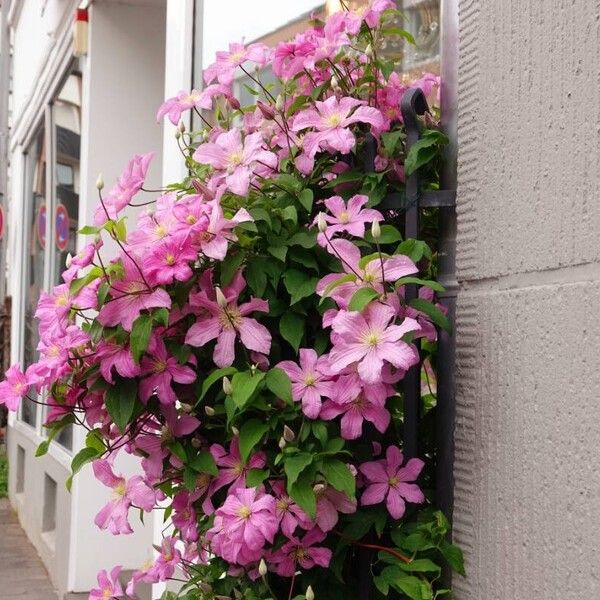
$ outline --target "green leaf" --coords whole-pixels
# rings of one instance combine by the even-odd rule
[[[244,252],[239,252],[232,255],[227,255],[225,259],[221,263],[221,269],[220,284],[224,287],[229,285],[238,271],[245,257]]]
[[[462,550],[457,546],[443,541],[439,549],[452,569],[464,577],[466,574],[464,564],[464,558]]]
[[[85,442],[86,447],[95,448],[99,453],[103,453],[106,449],[105,443],[104,443],[102,435],[101,430],[97,429],[93,429],[87,433],[86,437]]]
[[[92,226],[86,225],[79,229],[78,233],[84,235],[96,235],[100,230],[100,228]]]
[[[301,95],[296,97],[288,109],[288,117],[294,114],[307,103],[309,96]]]
[[[395,286],[397,288],[404,285],[411,284],[415,284],[426,287],[438,292],[444,292],[445,290],[444,286],[435,281],[431,280],[426,280],[416,277],[408,276],[400,279],[396,281]]]
[[[290,306],[295,304],[304,298],[314,295],[318,279],[314,277],[310,277],[305,273],[295,269],[289,269],[283,274],[284,283],[287,290],[291,297]]]
[[[263,483],[263,481],[269,477],[270,471],[267,469],[250,469],[246,476],[246,487],[257,487]]]
[[[76,295],[82,289],[98,278],[103,276],[103,271],[98,267],[94,267],[82,277],[74,280],[70,283],[69,290],[69,294],[72,296]]]
[[[387,224],[380,225],[381,234],[377,241],[381,245],[390,244],[398,242],[402,240],[402,236],[398,229],[391,225]],[[375,241],[370,231],[365,234],[365,240],[374,245]]]
[[[316,496],[313,487],[312,477],[306,476],[301,476],[298,481],[288,488],[288,492],[290,496],[308,515],[312,519],[316,519]]]
[[[300,231],[292,236],[287,242],[288,246],[293,246],[297,245],[307,249],[313,248],[316,244],[316,231]]]
[[[241,457],[244,463],[247,461],[253,449],[268,430],[269,429],[268,425],[256,419],[250,419],[243,424],[240,430],[239,439],[239,446]]]
[[[49,439],[42,441],[38,446],[35,453],[35,457],[40,457],[46,454],[49,448],[50,443],[50,439]]]
[[[188,462],[188,466],[194,470],[201,473],[206,473],[214,476],[218,475],[218,468],[212,455],[206,451],[201,451]]]
[[[285,207],[282,211],[282,217],[284,221],[290,221],[296,226],[298,222],[298,216],[297,209],[293,206],[290,205]]]
[[[430,586],[427,582],[406,573],[396,566],[390,566],[383,569],[380,576],[383,584],[394,588],[407,596],[412,600],[428,600],[433,598]],[[377,581],[376,582],[377,587],[384,593]]]
[[[260,261],[250,261],[247,265],[245,272],[246,281],[251,290],[255,293],[257,297],[262,297],[266,289],[267,283],[267,275]]]
[[[441,566],[429,559],[425,558],[419,559],[415,559],[408,563],[401,562],[400,560],[395,558],[386,553],[381,552],[379,555],[380,559],[385,560],[389,558],[395,561],[398,567],[403,570],[409,572],[426,572],[441,573]],[[386,558],[382,555],[387,554]]]
[[[223,377],[228,377],[234,375],[238,370],[234,367],[225,367],[216,370],[210,373],[204,380],[202,384],[202,388],[198,400],[199,403],[204,397],[208,391],[210,387],[218,381],[222,380]]]
[[[308,213],[311,213],[314,199],[314,195],[312,190],[309,188],[305,188],[298,196],[298,200]]]
[[[343,173],[339,175],[334,179],[323,186],[326,190],[327,189],[333,188],[341,184],[362,181],[364,177],[364,173],[360,171],[350,170]]]
[[[152,330],[152,326],[153,318],[148,314],[142,314],[134,321],[130,336],[130,345],[132,354],[135,362],[139,364],[141,358],[148,346]]]
[[[439,153],[440,147],[448,143],[448,139],[446,135],[436,130],[429,130],[424,132],[421,138],[411,146],[404,163],[405,174],[409,176],[419,168],[432,160]]]
[[[308,467],[313,462],[313,455],[307,452],[300,452],[289,457],[285,460],[284,467],[287,479],[287,487],[289,491],[304,469]]]
[[[319,421],[313,421],[311,425],[312,430],[313,434],[320,442],[322,447],[326,446],[328,438],[327,426],[323,422]]]
[[[362,312],[371,302],[379,297],[381,293],[370,287],[361,288],[356,292],[352,296],[348,306],[348,310]]]
[[[280,261],[284,262],[286,257],[288,248],[285,246],[268,246],[267,251]]]
[[[345,493],[351,498],[353,498],[355,494],[355,478],[350,471],[346,464],[339,460],[330,458],[323,460],[321,467],[321,472],[329,483],[337,490]]]
[[[392,156],[395,150],[398,143],[405,135],[403,130],[400,129],[398,130],[381,134],[381,138],[385,149],[388,155],[388,156]]]
[[[279,330],[281,335],[294,349],[297,353],[305,330],[305,320],[302,316],[290,311],[284,313],[279,322]]]
[[[424,241],[410,238],[404,241],[397,247],[395,254],[402,254],[408,256],[412,261],[416,263],[421,260],[424,256],[430,260],[432,256],[431,251],[428,246]]]
[[[131,379],[125,379],[116,375],[114,384],[106,390],[105,401],[106,408],[113,421],[121,433],[124,433],[127,425],[133,415],[137,394],[137,384],[135,380]]]
[[[169,310],[163,307],[158,309],[154,310],[152,317],[155,324],[167,327],[169,322]]]
[[[426,300],[419,298],[417,298],[410,301],[409,305],[419,311],[424,313],[431,319],[434,324],[448,332],[451,331],[451,327],[449,319],[442,312],[437,306]]]
[[[269,390],[279,398],[290,404],[293,402],[292,395],[292,388],[290,379],[286,372],[282,369],[276,367],[271,369],[267,372],[265,382]]]
[[[382,28],[381,33],[385,36],[398,36],[403,38],[411,44],[416,46],[416,41],[412,34],[408,31],[404,29],[396,27],[390,27],[388,28]]]
[[[257,388],[266,375],[260,371],[246,371],[244,372],[238,372],[233,376],[232,383],[233,390],[232,397],[235,404],[238,408],[242,408],[247,405]]]
[[[71,475],[66,482],[67,488],[70,492],[71,489],[72,481],[73,476],[80,471],[83,466],[101,455],[101,452],[94,448],[84,447],[74,456],[71,462]]]

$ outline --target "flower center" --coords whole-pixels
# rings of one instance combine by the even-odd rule
[[[282,498],[280,498],[277,502],[277,509],[284,512],[288,510],[290,504],[286,499]]]
[[[68,297],[65,295],[61,295],[56,298],[55,303],[56,306],[64,306],[68,305]]]
[[[305,559],[308,555],[307,551],[303,548],[300,547],[295,549],[295,556],[296,560],[300,560]]]
[[[348,212],[347,211],[343,211],[339,216],[339,220],[342,224],[346,224],[349,223],[350,219],[350,216]]]
[[[156,236],[160,238],[164,238],[168,233],[168,232],[167,228],[162,224],[160,224],[156,226],[155,231]]]
[[[167,367],[167,363],[164,361],[158,359],[154,359],[153,364],[153,371],[156,373],[160,373],[165,371]]]
[[[340,114],[333,114],[325,118],[325,123],[331,127],[337,127],[341,124],[342,118]]]
[[[304,380],[304,384],[309,387],[311,387],[315,385],[317,379],[314,373],[309,373],[305,375]]]
[[[197,222],[197,218],[193,215],[192,216],[191,214],[186,217],[186,222],[191,225],[195,224]]]
[[[380,337],[379,332],[371,330],[362,335],[362,339],[363,343],[368,346],[372,347],[376,347],[380,341]]]
[[[388,484],[392,487],[396,486],[399,482],[398,478],[395,475],[394,477],[390,477],[388,481]]]
[[[103,593],[103,598],[109,599],[113,597],[113,592],[112,588],[108,587],[110,588],[104,588]]]
[[[122,479],[113,489],[113,496],[116,500],[120,500],[121,499],[125,496],[126,492],[126,484],[125,480]]]
[[[50,348],[49,348],[47,352],[47,356],[50,357],[54,358],[59,356],[60,352],[59,346],[55,345]]]
[[[229,58],[229,62],[233,63],[234,64],[238,64],[243,61],[244,57],[244,52],[240,51],[238,51],[231,54],[230,54]]]
[[[229,155],[229,159],[228,163],[230,168],[234,168],[242,163],[243,155],[241,149],[233,152]]]
[[[239,310],[236,306],[229,305],[226,307],[221,309],[219,316],[219,322],[223,329],[229,330],[233,329],[237,329],[241,323],[241,316]]]
[[[165,255],[165,261],[167,265],[172,266],[175,262],[175,256],[171,253],[170,252]]]
[[[13,387],[15,393],[21,395],[24,390],[25,387],[23,383],[21,382],[17,382]]]
[[[238,511],[238,516],[241,518],[246,520],[250,518],[252,512],[250,508],[246,506],[242,506]]]

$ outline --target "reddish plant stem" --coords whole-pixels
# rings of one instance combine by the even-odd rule
[[[381,551],[389,554],[408,564],[412,562],[412,559],[395,550],[394,549],[379,545],[366,543],[355,540],[336,530],[333,530],[333,533],[346,540],[352,544],[359,547]]]

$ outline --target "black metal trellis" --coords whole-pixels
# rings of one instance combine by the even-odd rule
[[[435,459],[435,505],[450,519],[453,502],[453,489],[454,379],[453,375],[454,361],[454,334],[440,331],[438,339],[438,356],[437,403],[435,417],[436,452]],[[404,238],[420,238],[420,211],[424,208],[440,208],[440,230],[446,233],[454,230],[456,191],[452,190],[421,191],[418,169],[406,178],[405,193],[397,192],[388,194],[377,207],[379,209],[405,213],[404,228]],[[404,406],[403,451],[406,458],[416,457],[419,451],[418,444],[419,422],[421,406],[421,365],[416,365],[407,372],[404,379]],[[418,88],[412,88],[402,96],[401,111],[406,131],[406,152],[420,139],[422,127],[419,120],[429,109],[424,93]],[[361,550],[358,555],[359,563],[359,579],[358,600],[371,600],[372,594],[371,551]],[[444,281],[454,281],[454,263],[453,256],[446,255],[441,243],[440,248],[440,278]],[[364,156],[365,171],[375,171],[376,140],[372,137],[367,140]],[[454,290],[450,290],[440,300],[447,305],[450,321],[453,325],[454,307]],[[418,297],[418,285],[410,284],[405,287],[405,299],[409,301]]]

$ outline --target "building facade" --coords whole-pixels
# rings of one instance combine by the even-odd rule
[[[406,24],[417,40],[417,47],[404,55],[403,70],[441,71],[443,122],[451,140],[445,185],[457,189],[458,228],[446,231],[446,259],[452,263],[456,246],[456,278],[445,282],[456,297],[456,413],[454,481],[454,537],[465,551],[468,578],[454,580],[458,600],[575,599],[600,597],[600,526],[594,510],[600,500],[600,470],[595,465],[600,380],[596,366],[600,332],[600,203],[596,201],[600,164],[600,7],[586,0],[541,0],[535,1],[405,0]],[[153,115],[164,97],[201,85],[203,67],[211,62],[214,51],[239,38],[274,43],[303,27],[312,11],[324,13],[339,8],[336,0],[250,3],[237,0],[2,0],[3,38],[11,47],[10,118],[5,186],[7,293],[12,299],[11,360],[28,362],[35,352],[34,310],[38,295],[57,281],[67,253],[84,243],[76,230],[90,220],[96,199],[95,180],[101,171],[109,183],[132,154],[157,150],[147,186],[156,187],[184,176],[182,161],[173,150],[172,125],[157,126]],[[35,448],[44,438],[44,408],[30,402],[9,422],[10,499],[61,595],[90,590],[98,569],[120,562],[129,570],[141,565],[162,522],[138,526],[134,535],[121,538],[98,534],[93,525],[94,517],[107,495],[86,468],[75,478],[71,495],[65,489],[71,457],[83,443],[83,431],[77,427],[51,444],[46,456],[36,459]],[[88,10],[87,53],[73,57],[72,20],[77,8]],[[242,101],[248,81],[237,81]]]

